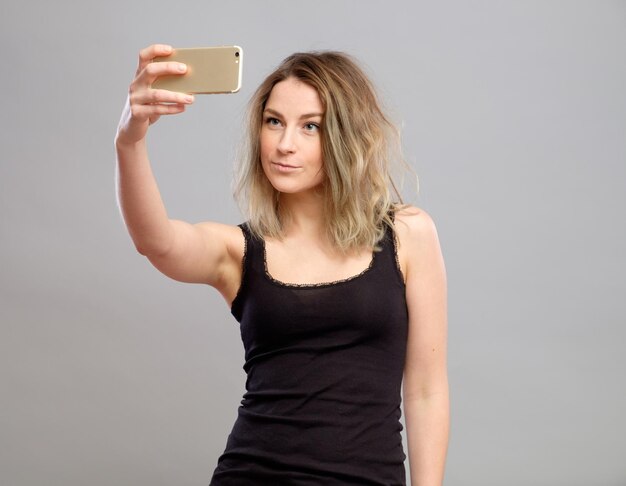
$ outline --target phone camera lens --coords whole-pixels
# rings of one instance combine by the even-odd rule
[[[240,55],[239,51],[236,51],[235,53],[235,57],[239,57]]]

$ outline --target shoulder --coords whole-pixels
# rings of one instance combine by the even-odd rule
[[[240,282],[242,270],[241,266],[246,247],[245,238],[242,228],[238,226],[214,222],[202,222],[195,225],[198,230],[202,235],[206,245],[210,248],[216,245],[222,247],[217,253],[222,256],[221,261],[216,262],[220,269],[213,284],[226,298],[229,302],[233,299]]]
[[[437,229],[434,220],[427,212],[420,208],[412,206],[403,206],[396,211],[394,218],[394,228],[398,244],[398,256],[405,278],[410,276],[411,270],[418,266],[423,266],[429,260],[441,258],[441,252]]]
[[[206,221],[195,224],[195,226],[204,233],[219,237],[220,238],[226,240],[241,238],[243,238],[242,231],[240,227],[236,225],[222,223],[210,221]]]
[[[245,234],[244,230],[239,225],[226,224],[211,222],[207,222],[203,223],[200,223],[200,226],[206,234],[212,237],[216,237],[225,244],[229,258],[238,268],[240,265],[246,248]]]
[[[407,245],[412,247],[417,246],[428,246],[438,242],[437,230],[433,219],[425,210],[412,206],[406,206],[396,210],[394,221],[394,227],[400,246]]]
[[[208,221],[195,224],[196,227],[206,239],[212,240],[214,242],[219,242],[225,245],[230,249],[243,248],[244,242],[244,237],[241,227],[234,225]]]

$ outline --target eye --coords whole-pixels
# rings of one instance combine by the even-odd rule
[[[280,126],[281,122],[277,118],[273,117],[266,117],[265,119],[265,123],[268,125],[273,127]]]
[[[315,131],[319,130],[319,125],[315,123],[311,122],[304,124],[304,129],[307,131]]]

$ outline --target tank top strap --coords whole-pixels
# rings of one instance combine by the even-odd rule
[[[404,285],[404,278],[399,261],[398,254],[398,240],[394,226],[387,224],[385,229],[385,233],[379,244],[379,248],[378,257],[382,266],[391,278]],[[392,220],[395,224],[395,220],[392,213],[391,216]]]
[[[247,222],[238,225],[242,232],[244,237],[244,252],[242,262],[242,272],[240,285],[237,293],[231,304],[231,312],[239,322],[241,320],[243,308],[242,307],[250,290],[251,286],[254,286],[254,280],[259,278],[264,267],[264,252],[262,242],[252,233]]]
[[[249,270],[255,269],[264,271],[264,246],[262,241],[260,238],[253,234],[247,222],[238,225],[241,229],[245,239],[245,244],[243,262],[243,269],[244,275]]]

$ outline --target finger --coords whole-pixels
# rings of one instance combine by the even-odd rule
[[[139,53],[139,59],[138,63],[137,74],[143,70],[147,64],[151,62],[156,57],[162,56],[166,56],[170,55],[173,51],[173,47],[169,45],[165,44],[155,44],[142,49]]]
[[[131,103],[140,104],[190,104],[194,102],[194,99],[193,95],[161,89],[145,89],[130,93],[130,99]]]
[[[171,75],[182,75],[187,71],[187,67],[184,63],[174,62],[149,62],[134,80],[141,84],[149,86],[160,76]]]
[[[177,114],[182,112],[186,110],[186,105],[182,104],[171,104],[169,105],[153,105],[156,109],[156,113],[160,115],[164,115]]]
[[[153,120],[157,118],[162,115],[166,115],[177,114],[185,111],[186,105],[182,104],[158,104],[154,105],[143,105],[137,109],[136,116],[141,119],[146,119]]]

